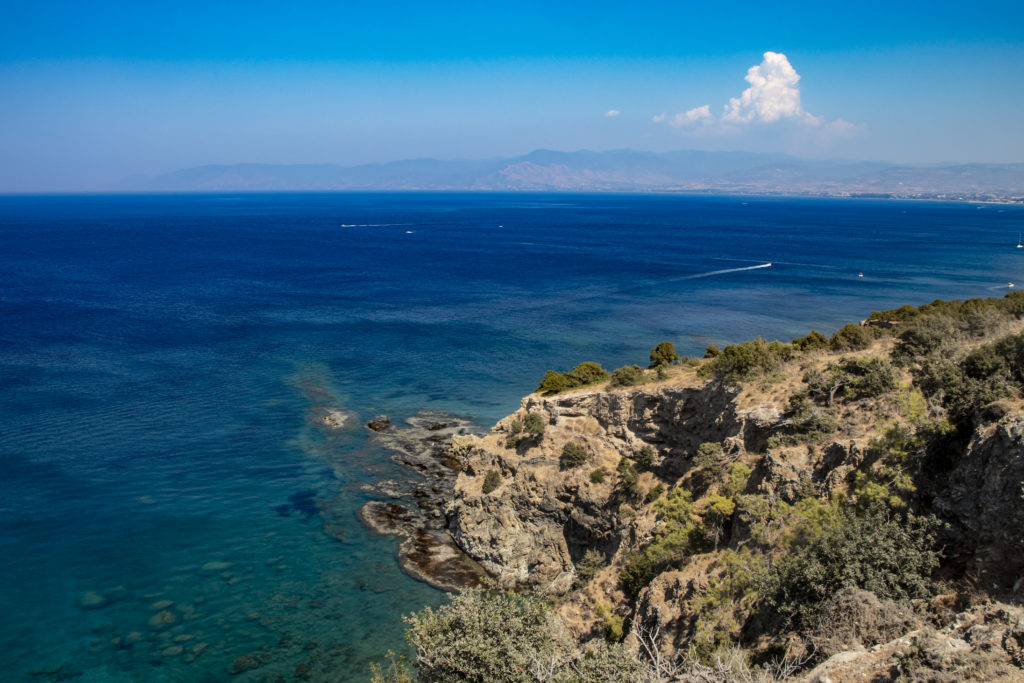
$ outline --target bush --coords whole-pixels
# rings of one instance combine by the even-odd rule
[[[768,602],[782,615],[800,624],[806,624],[815,615],[822,603],[843,588],[858,588],[870,591],[882,599],[900,600],[928,596],[932,590],[931,574],[937,568],[939,555],[935,548],[935,532],[940,523],[933,517],[892,517],[884,506],[876,505],[861,512],[849,507],[842,509],[837,524],[826,528],[777,562],[769,579]]]
[[[595,362],[583,362],[576,366],[565,375],[576,386],[581,386],[607,380],[610,374],[602,368],[601,365]]]
[[[595,549],[588,549],[579,562],[575,565],[576,573],[575,586],[580,587],[587,585],[600,570],[607,566],[607,562],[604,554]]]
[[[868,649],[876,645],[891,641],[922,625],[911,608],[890,601],[882,602],[871,592],[853,588],[847,588],[841,590],[825,603],[817,617],[811,640],[823,659],[843,651]]]
[[[644,669],[641,663],[624,648],[617,645],[601,645],[586,653],[581,651],[546,601],[535,595],[473,590],[451,597],[449,602],[436,609],[426,608],[404,619],[408,627],[406,638],[415,650],[419,673],[418,680],[424,683],[489,682],[514,683],[532,683],[538,680],[555,680],[566,683],[597,683],[601,681],[622,681],[626,683],[640,683]],[[374,681],[412,681],[413,677],[406,667],[404,676],[384,679],[376,675]]]
[[[674,343],[665,341],[660,343],[650,351],[650,368],[671,364],[679,361],[680,357],[676,352]]]
[[[650,444],[646,444],[634,454],[634,460],[637,466],[646,469],[650,469],[654,464],[656,453],[655,449]]]
[[[843,373],[850,378],[847,393],[854,398],[874,398],[895,390],[899,385],[899,371],[888,359],[875,356],[863,358],[848,358],[840,361],[840,367]]]
[[[610,375],[598,363],[589,361],[578,364],[570,372],[560,373],[553,370],[547,371],[535,391],[548,395],[556,394],[574,388],[606,380]]]
[[[510,435],[506,437],[505,444],[507,448],[516,448],[525,441],[530,440],[535,442],[541,439],[545,431],[545,424],[543,419],[540,415],[533,413],[527,413],[522,420],[516,418],[510,421],[509,425]]]
[[[652,503],[661,497],[664,492],[664,486],[660,483],[658,483],[647,492],[645,499],[648,503]]]
[[[575,468],[583,465],[588,459],[588,454],[584,446],[575,442],[568,442],[563,447],[559,461],[561,469],[565,470]]]
[[[545,374],[535,391],[548,395],[555,394],[568,390],[574,386],[570,380],[563,374],[553,370],[548,370]]]
[[[858,325],[852,323],[848,323],[834,333],[829,342],[829,348],[833,351],[841,352],[862,350],[868,348],[874,340],[874,335],[871,328]]]
[[[768,374],[779,369],[783,363],[793,359],[793,346],[776,341],[768,342],[759,337],[754,340],[735,345],[726,346],[722,352],[701,368],[701,374],[731,381],[737,381],[761,374]]]
[[[645,379],[643,371],[639,366],[635,365],[619,367],[613,371],[611,377],[610,386],[635,386],[643,383]]]
[[[527,434],[533,437],[542,437],[545,431],[545,425],[543,419],[540,415],[533,413],[528,413],[523,420],[523,431]]]
[[[696,464],[701,467],[712,467],[720,463],[723,458],[723,449],[720,443],[710,442],[705,442],[698,445],[697,454],[695,460]]]
[[[816,330],[812,330],[809,334],[803,337],[793,339],[792,344],[799,350],[804,352],[809,351],[825,349],[829,347],[829,339],[825,336]]]
[[[496,470],[490,470],[486,473],[482,487],[482,494],[488,494],[495,490],[501,484],[501,476]]]
[[[631,463],[625,458],[621,458],[616,469],[619,477],[615,490],[615,495],[621,498],[633,499],[638,497],[641,493],[639,487],[639,475]]]
[[[590,473],[590,480],[592,483],[599,484],[604,482],[606,476],[606,472],[604,468],[597,468]]]
[[[717,346],[713,345],[706,346],[704,357],[706,359],[710,359],[715,358],[721,355],[722,351]]]
[[[629,557],[620,573],[620,581],[626,594],[633,598],[658,575],[666,570],[679,565],[693,552],[702,548],[704,540],[699,518],[694,507],[691,494],[683,488],[670,489],[667,496],[656,501],[654,505],[659,515],[660,524],[655,533],[654,540]]]

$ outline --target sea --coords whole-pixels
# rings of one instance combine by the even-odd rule
[[[920,201],[634,194],[282,193],[258,194],[0,196],[0,679],[7,681],[364,681],[389,650],[407,654],[402,615],[444,602],[444,593],[405,575],[396,560],[396,539],[373,535],[356,514],[382,479],[412,477],[370,438],[365,422],[386,414],[397,424],[422,410],[445,411],[487,427],[516,408],[548,369],[565,370],[584,360],[609,368],[645,363],[654,344],[672,340],[680,353],[702,357],[704,348],[760,337],[787,341],[814,328],[827,334],[876,310],[943,299],[1001,296],[1024,283],[1024,206]],[[343,417],[342,427],[324,428],[325,410]]]

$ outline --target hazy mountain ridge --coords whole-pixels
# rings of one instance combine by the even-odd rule
[[[201,166],[128,182],[121,189],[137,191],[280,191],[399,190],[694,191],[845,195],[884,194],[907,196],[932,196],[1024,198],[1024,164],[981,164],[909,165],[843,160],[808,160],[780,154],[687,151],[658,153],[619,150],[606,152],[537,150],[526,155],[507,159],[469,160],[414,159],[349,167],[331,164],[242,164]]]

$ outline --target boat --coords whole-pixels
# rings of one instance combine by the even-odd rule
[[[858,278],[863,278],[864,276],[863,272],[859,272],[858,274]]]
[[[1017,245],[1016,245],[1018,249],[1024,248],[1024,243],[1022,243],[1021,237],[1021,233],[1019,233],[1018,241]]]

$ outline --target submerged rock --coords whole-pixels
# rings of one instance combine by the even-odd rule
[[[78,603],[81,608],[86,609],[97,609],[106,606],[108,603],[107,599],[99,593],[92,591],[87,591],[80,596]]]
[[[177,622],[177,618],[175,614],[167,610],[163,610],[152,616],[149,620],[149,626],[153,628],[160,629],[165,628]]]
[[[229,673],[232,675],[237,675],[247,671],[259,668],[260,662],[257,658],[251,655],[240,655],[234,659],[229,669]]]
[[[234,566],[235,563],[223,561],[210,561],[201,566],[201,571],[205,573],[213,573],[226,571]]]

